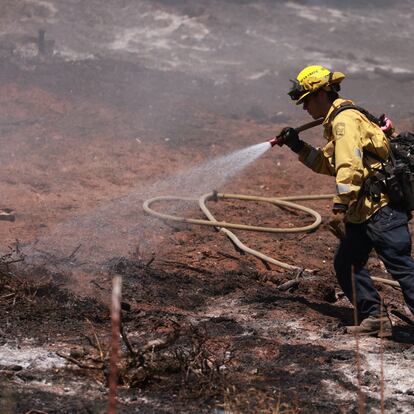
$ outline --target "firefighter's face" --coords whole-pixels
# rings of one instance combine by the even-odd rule
[[[322,93],[322,91],[318,91],[318,92],[310,94],[304,98],[303,103],[303,109],[307,111],[314,119],[319,119],[317,118],[325,117],[327,112],[326,110],[327,106],[325,101],[326,99],[326,94]],[[331,105],[329,103],[328,107]]]

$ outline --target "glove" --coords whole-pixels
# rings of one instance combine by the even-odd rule
[[[328,230],[336,236],[340,240],[344,238],[346,233],[345,224],[346,210],[346,206],[339,208],[335,208],[335,205],[332,211],[332,212],[332,213],[328,220]]]
[[[302,149],[304,145],[303,141],[299,139],[299,136],[297,132],[294,128],[290,127],[285,127],[278,136],[277,139],[277,144],[280,146],[287,145],[290,149],[296,153],[297,153]]]

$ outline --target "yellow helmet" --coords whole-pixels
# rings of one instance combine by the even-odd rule
[[[304,68],[297,76],[295,80],[290,80],[293,84],[291,89],[288,93],[292,100],[296,100],[298,105],[302,103],[304,98],[310,94],[313,93],[322,88],[327,91],[333,90],[338,91],[340,90],[340,83],[346,76],[340,72],[333,72],[321,66],[313,65]]]

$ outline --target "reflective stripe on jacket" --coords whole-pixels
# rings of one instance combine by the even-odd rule
[[[323,123],[324,135],[328,142],[322,149],[316,148],[306,143],[304,147],[299,153],[299,160],[315,172],[335,176],[336,180],[336,195],[333,199],[333,203],[347,206],[346,218],[348,222],[359,223],[366,221],[375,212],[388,203],[388,198],[385,194],[381,194],[380,199],[375,201],[367,197],[361,190],[365,179],[375,173],[375,169],[381,169],[381,163],[367,156],[363,158],[364,150],[370,151],[383,159],[387,159],[390,149],[387,139],[379,127],[370,121],[359,110],[349,109],[340,112],[333,120],[331,114],[342,104],[352,104],[352,101],[339,98],[334,101]]]

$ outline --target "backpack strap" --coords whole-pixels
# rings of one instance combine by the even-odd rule
[[[380,127],[381,127],[381,123],[380,119],[373,115],[365,109],[359,106],[353,104],[345,103],[334,110],[330,116],[331,123],[335,117],[340,113],[345,110],[352,109],[356,110],[360,112],[371,122]],[[379,155],[368,150],[364,150],[364,155],[368,156],[383,164],[388,162],[388,160],[385,160],[379,156]],[[390,149],[389,157],[393,165],[396,163],[395,158]]]
[[[363,108],[354,104],[344,103],[334,110],[330,116],[330,121],[331,121],[340,113],[345,110],[352,109],[356,110],[360,112],[367,117],[368,120],[378,126],[381,126],[381,123],[379,119]]]

